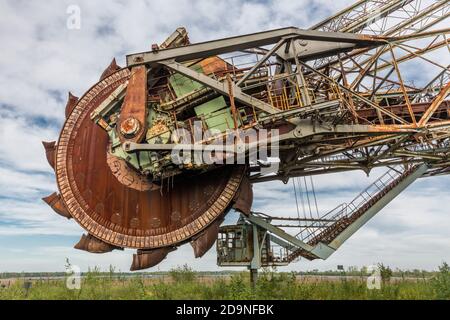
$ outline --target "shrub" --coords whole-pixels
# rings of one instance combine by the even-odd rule
[[[389,266],[385,266],[383,263],[379,263],[378,266],[380,273],[381,279],[384,284],[390,281],[391,278],[393,273],[390,267]]]
[[[437,275],[431,279],[431,284],[433,288],[435,295],[437,299],[450,299],[450,266],[445,262],[439,267],[439,271]]]
[[[194,281],[196,277],[195,273],[191,267],[190,267],[186,264],[183,265],[183,266],[171,269],[169,272],[170,277],[176,282],[192,282]]]

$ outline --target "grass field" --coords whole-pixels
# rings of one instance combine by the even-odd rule
[[[388,272],[382,273],[382,283],[380,289],[368,289],[365,276],[318,277],[308,276],[299,276],[293,273],[281,273],[268,270],[261,272],[256,285],[253,289],[249,282],[248,273],[235,273],[228,277],[209,277],[201,276],[186,266],[180,267],[170,271],[167,276],[155,279],[151,278],[145,278],[141,275],[130,277],[121,276],[112,270],[108,273],[100,273],[98,269],[91,270],[83,276],[80,290],[67,290],[65,279],[43,279],[30,281],[25,278],[17,278],[8,285],[3,285],[0,289],[0,299],[98,299],[102,300],[113,299],[216,299],[220,300],[235,299],[361,299],[450,299],[450,267],[444,263],[438,271],[426,277],[406,278],[399,277],[391,278],[392,274]]]

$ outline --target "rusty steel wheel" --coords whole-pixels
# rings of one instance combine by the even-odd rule
[[[247,202],[248,192],[242,191],[238,192],[246,170],[244,166],[223,166],[213,170],[198,174],[177,176],[159,188],[135,187],[140,183],[136,175],[131,173],[127,175],[126,168],[120,167],[123,172],[119,174],[114,170],[107,152],[109,141],[107,133],[90,119],[91,112],[120,85],[129,79],[130,73],[128,69],[119,69],[114,60],[110,67],[105,71],[100,80],[79,99],[70,94],[66,110],[67,118],[62,130],[57,144],[51,143],[44,144],[49,162],[55,168],[57,183],[60,192],[43,199],[62,216],[72,218],[89,233],[82,237],[76,248],[98,253],[124,248],[134,248],[139,249],[133,260],[132,270],[147,268],[160,262],[167,254],[181,244],[190,241],[194,248],[195,256],[202,256],[213,244],[217,236],[218,226],[233,204]],[[132,187],[122,182],[126,178]]]

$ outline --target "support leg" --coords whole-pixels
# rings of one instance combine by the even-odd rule
[[[258,277],[258,269],[255,269],[251,268],[250,271],[250,277],[251,285],[252,289],[255,289]]]

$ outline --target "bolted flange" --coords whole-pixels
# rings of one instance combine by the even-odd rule
[[[141,126],[139,120],[133,117],[130,117],[121,122],[120,127],[120,131],[122,135],[129,138],[130,137],[134,137],[139,131]]]

